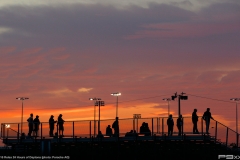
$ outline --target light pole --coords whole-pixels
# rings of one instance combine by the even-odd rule
[[[236,103],[236,131],[238,134],[238,108],[237,110],[238,106],[238,101],[240,101],[240,98],[231,98],[230,100],[237,102]]]
[[[98,127],[98,134],[100,130],[100,106],[104,106],[104,101],[100,101],[102,100],[99,98],[94,98],[96,99],[92,98],[88,99],[91,100],[95,100],[95,105],[93,106],[99,106],[99,112],[98,116],[99,114]],[[94,110],[94,112],[95,112],[95,111]]]
[[[172,96],[172,100],[173,100],[178,97],[178,116],[182,115],[181,114],[181,109],[180,100],[188,100],[188,96],[184,96],[184,94],[187,94],[182,92],[181,94],[177,94],[177,92]]]
[[[23,100],[26,100],[30,98],[24,97],[18,97],[15,99],[20,100],[22,100],[22,109],[21,122],[21,134],[22,134],[23,120]]]
[[[165,99],[161,99],[168,102],[168,103],[168,117],[170,113],[170,106],[169,102],[172,100],[169,98],[163,98]]]
[[[122,95],[121,94],[120,92],[115,92],[117,93],[111,93],[112,96],[116,96],[117,97],[116,108],[116,117],[118,117],[118,96]]]
[[[99,105],[95,103],[99,100],[102,100],[99,98],[89,98],[89,100],[94,101],[95,101],[94,104],[94,138],[96,134],[96,119],[95,121],[96,113],[96,106],[97,106]]]

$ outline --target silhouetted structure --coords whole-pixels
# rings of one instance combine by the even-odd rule
[[[58,132],[55,132],[54,137],[54,138],[58,138]]]
[[[58,123],[57,121],[58,131],[58,135],[61,136],[65,136],[63,135],[64,127],[63,125],[65,121],[62,119],[62,115],[61,113],[58,117]],[[62,131],[62,134],[60,134],[60,131]]]
[[[25,133],[22,133],[20,137],[20,140],[26,139],[26,137]]]
[[[110,136],[111,137],[113,133],[112,134],[112,130],[109,124],[108,127],[106,129],[106,136]]]
[[[54,121],[54,117],[52,114],[49,120],[49,126],[50,130],[49,133],[50,137],[51,137],[55,136],[53,134],[54,128],[54,124],[58,121]]]
[[[34,126],[33,121],[33,114],[31,113],[29,118],[27,119],[28,123],[29,130],[28,135],[29,136],[31,136],[33,129]]]
[[[103,138],[104,137],[101,131],[99,131],[97,137],[98,138]]]
[[[206,133],[209,134],[209,131],[210,119],[214,119],[213,118],[211,115],[210,108],[207,108],[207,111],[205,111],[202,117],[205,121],[206,125]]]
[[[183,121],[182,115],[179,115],[179,116],[177,120],[177,126],[179,133],[178,131],[178,136],[182,135],[182,131]]]
[[[199,134],[198,127],[197,129],[198,118],[197,113],[197,109],[194,109],[193,113],[192,114],[193,130],[193,134]]]
[[[131,130],[131,131],[126,133],[125,136],[126,137],[130,137],[137,136],[137,134],[135,130]]]
[[[33,121],[34,125],[34,128],[35,136],[38,136],[38,132],[40,123],[39,117],[37,114],[36,117]]]
[[[112,127],[114,130],[114,136],[117,137],[119,136],[119,124],[118,117],[116,117],[116,119],[112,125]]]
[[[173,132],[173,130],[174,122],[171,114],[170,113],[168,120],[167,118],[168,132],[168,136],[172,136]]]
[[[148,126],[148,123],[143,122],[141,127],[140,128],[140,134],[144,134],[146,136],[151,136],[151,132]]]

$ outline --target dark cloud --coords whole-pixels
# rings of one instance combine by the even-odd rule
[[[6,8],[2,8],[0,11],[1,15],[1,19],[0,26],[13,29],[15,31],[4,34],[4,42],[8,42],[11,40],[17,42],[20,38],[33,45],[45,45],[51,42],[51,45],[60,45],[70,46],[77,44],[82,47],[91,45],[102,44],[107,44],[114,40],[115,42],[119,42],[124,36],[134,33],[141,25],[155,23],[187,21],[190,19],[193,13],[172,6],[153,4],[147,9],[133,6],[123,10],[120,10],[110,6],[94,5],[80,5],[75,5],[52,7],[32,7],[14,6]]]

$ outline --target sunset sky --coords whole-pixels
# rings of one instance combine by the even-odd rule
[[[40,116],[40,121],[47,121],[52,113],[56,119],[60,112],[65,120],[88,120],[93,119],[93,102],[88,99],[94,97],[100,98],[105,101],[105,106],[101,108],[101,119],[115,119],[116,97],[109,95],[113,92],[121,92],[122,94],[119,98],[119,118],[131,118],[133,114],[138,113],[145,117],[167,116],[167,103],[161,99],[169,98],[176,92],[185,92],[189,96],[187,101],[182,101],[182,115],[191,116],[193,109],[197,107],[199,117],[209,107],[215,119],[229,126],[235,130],[236,104],[228,99],[240,97],[240,0],[123,0],[119,1],[105,0],[40,0],[0,0],[0,107],[1,111],[0,122],[21,122],[21,101],[16,100],[16,97],[29,97],[29,100],[24,101],[24,123],[31,113]],[[172,101],[169,106],[173,116],[177,116],[177,101]]]

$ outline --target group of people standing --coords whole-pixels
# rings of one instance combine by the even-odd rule
[[[54,116],[52,115],[50,116],[49,123],[49,136],[51,137],[60,135],[61,136],[65,136],[63,135],[64,127],[63,125],[65,121],[62,118],[62,114],[60,114],[57,121],[54,120]],[[27,119],[28,123],[29,130],[28,132],[28,136],[30,137],[32,136],[32,132],[33,132],[33,136],[38,136],[38,132],[40,123],[39,117],[37,114],[35,119],[33,119],[33,114],[31,113],[29,118]],[[57,123],[57,131],[54,136],[54,124]]]
[[[111,136],[118,137],[119,135],[119,123],[118,118],[117,116],[114,122],[113,121],[112,127],[111,129],[111,127],[109,124],[106,128],[106,136],[113,137]],[[112,129],[114,130],[114,134],[112,130]]]
[[[52,115],[50,116],[49,123],[49,136],[51,137],[58,136],[64,136],[63,134],[64,130],[64,126],[63,125],[65,121],[62,118],[62,114],[60,114],[57,121],[54,120],[54,116]],[[29,129],[28,136],[31,137],[33,131],[34,135],[34,136],[38,136],[38,132],[40,123],[39,117],[37,114],[34,120],[32,112],[27,120]],[[118,117],[115,118],[117,119],[113,122],[112,127],[114,130],[114,135],[112,132],[110,125],[106,128],[106,135],[111,136],[113,135],[113,136],[118,137],[119,135],[119,124]],[[210,108],[207,108],[202,117],[203,120],[205,120],[206,126],[206,134],[209,134],[209,131],[210,119],[214,119],[213,118],[211,115]],[[193,133],[194,134],[199,134],[198,127],[197,129],[198,118],[197,113],[197,109],[194,109],[193,113],[192,113]],[[168,120],[167,118],[168,132],[168,136],[172,136],[173,132],[174,123],[172,115],[170,114]],[[179,136],[182,135],[183,121],[183,119],[182,115],[179,115],[177,122],[178,134]],[[150,131],[147,125],[148,124],[143,123],[143,126],[141,126],[140,131],[146,133],[150,133]],[[54,136],[54,128],[56,122],[57,124],[57,133],[56,131]]]
[[[33,114],[31,113],[29,118],[27,119],[28,123],[28,124],[29,129],[28,136],[32,136],[31,135],[33,131],[36,137],[37,136],[39,128],[40,122],[39,117],[37,114],[36,117],[37,118],[33,119]]]
[[[214,119],[213,118],[211,115],[210,108],[207,108],[207,109],[204,113],[202,117],[203,120],[205,120],[206,128],[206,134],[209,134],[209,131],[210,119]],[[198,127],[197,129],[198,118],[197,113],[197,109],[194,109],[193,113],[192,114],[193,131],[193,134],[199,134]],[[167,119],[168,131],[168,136],[172,136],[173,132],[174,122],[171,114],[170,113],[168,120]],[[177,122],[178,134],[179,136],[182,135],[183,121],[182,115],[179,115],[178,120],[177,118]]]

